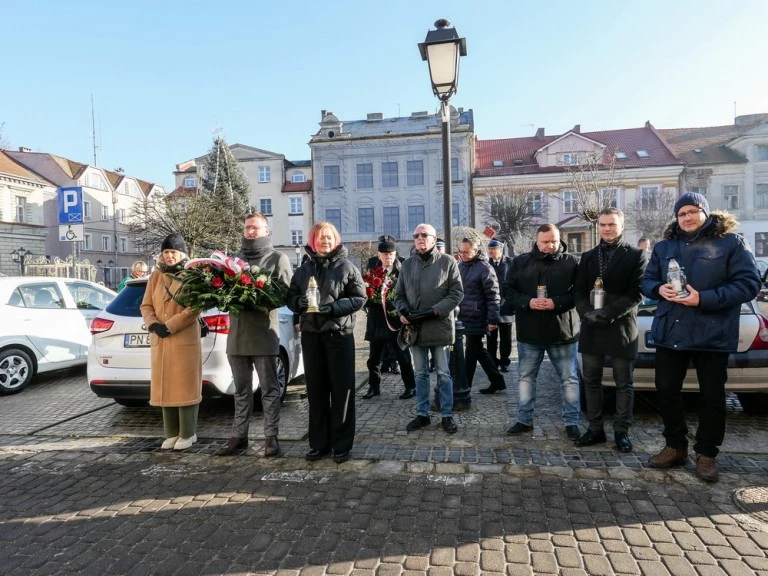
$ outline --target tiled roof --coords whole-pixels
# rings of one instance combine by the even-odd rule
[[[349,134],[353,138],[361,138],[393,136],[417,135],[435,131],[428,128],[439,128],[440,124],[436,115],[432,114],[415,116],[386,118],[376,120],[362,120],[342,121],[342,134]],[[470,130],[474,130],[473,110],[464,110],[459,115],[459,125],[468,126]]]
[[[169,198],[174,197],[178,198],[192,196],[196,195],[198,191],[197,188],[191,187],[187,187],[179,186],[172,191],[168,196]]]
[[[284,164],[286,168],[299,167],[311,167],[311,160],[293,160],[295,161],[288,160],[284,160]]]
[[[311,179],[304,182],[285,182],[282,189],[282,192],[308,192],[312,190],[312,181]]]
[[[541,137],[543,138],[530,137],[490,140],[477,140],[475,145],[476,161],[475,176],[494,176],[560,172],[565,171],[566,167],[558,166],[540,167],[534,157],[536,152],[543,147],[561,138],[564,134]],[[649,122],[645,127],[595,132],[572,133],[606,145],[606,155],[609,159],[615,152],[625,152],[627,159],[616,160],[616,167],[633,168],[656,166],[677,165],[682,163],[658,135]],[[649,157],[642,158],[637,155],[638,150],[646,150]],[[502,167],[493,167],[494,160],[502,160]]]
[[[16,162],[7,154],[3,151],[0,151],[0,174],[5,174],[44,185],[48,183],[43,178]]]
[[[736,151],[726,146],[727,143],[756,126],[760,122],[743,125],[733,125],[693,128],[659,129],[661,135],[680,158],[690,165],[696,165],[718,163],[743,163],[747,161],[745,157]]]

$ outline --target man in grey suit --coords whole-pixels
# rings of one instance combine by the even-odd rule
[[[234,419],[232,435],[224,447],[216,453],[220,456],[233,455],[248,446],[248,431],[253,408],[253,369],[257,372],[263,407],[265,440],[264,455],[268,457],[279,455],[278,429],[281,398],[277,374],[277,360],[279,353],[279,330],[278,309],[267,312],[244,309],[239,316],[230,316],[231,323],[227,344],[227,355],[236,387],[234,398]],[[266,217],[258,212],[247,216],[245,221],[241,249],[237,256],[253,266],[257,266],[277,280],[289,285],[292,273],[291,265],[287,256],[273,249]]]

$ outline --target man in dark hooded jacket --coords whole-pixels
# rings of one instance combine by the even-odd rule
[[[519,364],[519,404],[517,422],[506,431],[509,436],[532,431],[536,393],[535,388],[538,372],[546,351],[560,379],[562,400],[562,416],[567,436],[573,441],[581,435],[578,426],[580,409],[577,361],[577,342],[579,335],[579,322],[575,307],[573,291],[578,263],[577,257],[567,253],[567,246],[561,241],[559,229],[553,224],[543,224],[538,228],[532,252],[515,257],[508,275],[507,300],[513,303],[515,313]]]
[[[664,424],[665,447],[648,461],[652,468],[666,468],[685,464],[688,459],[687,432],[681,390],[690,362],[695,367],[701,394],[698,426],[694,448],[696,455],[696,474],[700,479],[711,482],[718,481],[716,458],[725,435],[725,389],[729,353],[737,351],[741,304],[754,299],[760,290],[760,278],[754,258],[743,237],[737,234],[738,222],[727,212],[710,212],[706,197],[697,193],[684,193],[674,205],[676,221],[669,225],[662,240],[656,244],[641,284],[642,294],[659,301],[652,324],[652,337],[655,348],[655,385],[659,396],[658,403]],[[669,277],[670,262],[674,259],[687,277],[686,285]]]
[[[239,316],[230,316],[230,329],[227,341],[227,356],[232,372],[236,390],[234,396],[235,409],[232,435],[224,447],[216,453],[220,456],[229,456],[248,446],[248,434],[253,405],[253,372],[255,367],[259,380],[259,386],[264,413],[265,457],[279,455],[278,430],[281,396],[277,373],[277,360],[279,353],[279,328],[278,309],[273,309],[269,313],[253,310],[243,310]],[[273,249],[267,220],[264,215],[257,213],[246,216],[244,227],[241,252],[237,256],[254,266],[261,268],[275,280],[283,282],[287,287],[290,282],[292,267],[287,256]]]

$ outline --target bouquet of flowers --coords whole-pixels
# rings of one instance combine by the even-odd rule
[[[180,304],[193,310],[204,310],[215,307],[236,316],[244,309],[268,312],[285,304],[288,287],[283,282],[273,279],[267,271],[235,257],[229,257],[220,251],[215,251],[210,258],[192,259],[185,264],[185,269],[173,277],[182,284],[173,298]]]
[[[396,274],[387,275],[383,267],[378,267],[373,270],[367,271],[363,276],[366,291],[366,295],[372,304],[381,306],[383,300],[388,315],[393,316],[399,315],[394,308],[386,305],[387,301],[391,301],[398,278]]]

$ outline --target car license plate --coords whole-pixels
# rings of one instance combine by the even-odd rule
[[[124,334],[124,347],[128,348],[143,347],[150,347],[150,342],[149,333],[133,333],[129,334]]]
[[[645,334],[645,346],[648,350],[649,349],[655,348],[655,343],[653,339],[652,334],[650,331],[646,331]]]

